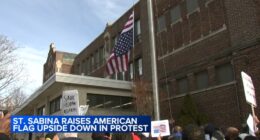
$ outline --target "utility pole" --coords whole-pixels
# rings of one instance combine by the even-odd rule
[[[153,11],[152,0],[147,0],[148,17],[149,33],[149,39],[151,47],[151,52],[152,70],[152,76],[153,90],[154,112],[154,116],[155,120],[160,120],[160,112],[159,101],[158,84],[157,67],[156,53],[155,41],[154,25],[153,16]]]

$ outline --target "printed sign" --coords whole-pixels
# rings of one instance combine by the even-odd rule
[[[64,115],[79,115],[79,102],[78,91],[76,90],[66,90],[68,91],[63,91],[62,102],[62,111]]]
[[[79,115],[85,115],[87,113],[89,106],[90,105],[80,105],[79,108]]]
[[[249,115],[249,116],[247,120],[247,124],[249,128],[249,134],[253,135],[254,137],[255,135],[255,128],[253,116],[250,114]]]
[[[169,121],[167,120],[161,120],[159,121],[152,121],[151,124],[151,133],[152,137],[158,137],[159,135],[162,136],[169,136],[170,134],[169,125]]]
[[[245,94],[246,100],[249,104],[254,106],[255,108],[257,105],[255,97],[255,91],[251,77],[244,72],[242,70],[241,74],[244,88],[244,92]]]

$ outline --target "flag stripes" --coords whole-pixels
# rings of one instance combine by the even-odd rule
[[[107,61],[106,68],[108,74],[111,75],[115,73],[127,71],[128,69],[128,63],[130,54],[130,50],[133,46],[133,36],[134,18],[134,13],[132,13],[124,26],[124,28],[121,33],[117,42],[112,52],[112,53]]]

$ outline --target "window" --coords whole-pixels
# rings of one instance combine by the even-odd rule
[[[161,93],[165,95],[163,96],[168,96],[169,98],[168,92],[171,93],[172,92],[171,87],[171,82],[167,81],[169,82],[161,83],[160,86],[161,89],[159,89],[163,92]]]
[[[50,102],[50,114],[52,114],[58,111],[60,111],[61,107],[60,109],[61,103],[61,96],[58,97],[54,99]]]
[[[45,106],[43,106],[39,108],[37,110],[37,115],[45,115]]]
[[[177,81],[178,88],[178,92],[179,94],[186,93],[189,91],[188,86],[188,81],[187,77],[179,79]]]
[[[86,61],[86,75],[90,74],[89,73],[89,65],[90,67],[89,62],[89,58],[87,58]]]
[[[77,71],[80,76],[80,64],[77,64]]]
[[[130,68],[129,72],[129,76],[131,76],[128,78],[133,79],[133,63],[130,63],[129,69]]]
[[[141,29],[140,24],[140,20],[136,20],[135,23],[134,28],[135,42],[139,42],[140,40]]]
[[[134,63],[132,61],[129,65],[129,78],[131,81],[134,77],[135,75],[135,77],[140,76],[144,75],[143,74],[142,59],[143,58],[139,58],[135,60]]]
[[[89,59],[88,63],[89,69],[88,73],[89,75],[92,71],[92,63],[91,65],[92,58],[90,56]]]
[[[125,79],[124,76],[124,72],[120,72],[118,73],[117,74],[117,80],[124,80]]]
[[[85,59],[84,61],[83,59],[82,63],[81,67],[82,65],[81,70],[81,75],[84,75],[85,71]]]
[[[225,64],[223,65],[217,66],[216,69],[216,80],[217,84],[222,84],[230,82],[234,80],[234,78],[232,66],[231,64]]]
[[[104,107],[106,108],[110,108],[114,107],[118,105],[120,105],[120,97],[118,96],[103,96],[105,102],[104,103]]]
[[[118,38],[116,35],[115,37],[113,37],[112,44],[111,48],[112,47],[111,49],[112,51],[115,46],[117,42]]]
[[[116,79],[117,76],[116,73],[113,73],[110,78],[111,79]]]
[[[99,62],[101,66],[104,62],[104,47],[102,47],[104,46],[100,47],[99,52]]]
[[[133,108],[132,99],[131,97],[125,97],[109,95],[105,95],[91,94],[87,94],[87,104],[88,104],[90,108],[102,108],[119,109],[131,109]]]
[[[195,75],[196,79],[196,85],[197,89],[203,89],[208,87],[208,75],[207,71],[202,71],[204,72],[200,72]]]
[[[134,70],[135,68],[134,75],[135,77],[139,76],[139,67],[138,60],[139,59],[135,60],[134,65]]]
[[[87,105],[88,103],[89,107],[98,108],[103,107],[104,99],[102,95],[87,94]]]
[[[110,38],[109,40],[105,40],[104,49],[104,57],[106,57],[106,53],[109,53],[110,52],[110,48],[109,44]]]
[[[180,6],[179,5],[175,7],[170,10],[171,19],[171,23],[175,23],[181,19],[181,15]]]
[[[161,32],[162,31],[166,28],[165,19],[164,15],[161,15],[158,19],[157,28],[157,32]]]
[[[95,68],[98,68],[99,66],[99,55],[98,57],[99,54],[97,50],[94,54],[94,57],[95,61],[94,59],[95,63]]]
[[[88,60],[89,62],[88,57],[85,61],[85,75],[88,75],[89,68],[89,64],[88,66],[89,63]]]
[[[141,76],[143,74],[142,63],[142,58],[139,58],[138,61],[138,74]]]
[[[119,71],[116,75],[116,80],[122,80],[122,73],[120,72]]]
[[[198,7],[198,1],[196,0],[186,0],[187,4],[187,12],[190,13],[194,12]]]
[[[91,72],[95,70],[95,64],[94,55],[92,53],[91,58]]]

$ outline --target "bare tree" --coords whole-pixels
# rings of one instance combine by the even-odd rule
[[[140,80],[139,81],[135,81],[134,84],[133,90],[135,101],[134,101],[137,113],[141,115],[148,115],[153,116],[153,103],[151,86],[152,85],[147,82]]]
[[[14,89],[9,95],[9,96],[4,99],[1,104],[0,107],[1,108],[11,111],[12,111],[19,107],[24,103],[28,96],[20,89],[22,88],[16,88],[18,89]]]
[[[16,53],[14,52],[19,48],[17,47],[16,47],[14,42],[8,39],[6,36],[0,35],[0,103],[2,102],[9,97],[11,92],[15,89],[20,88],[18,82],[21,77],[20,78],[22,71],[23,68],[21,63],[19,64]]]

